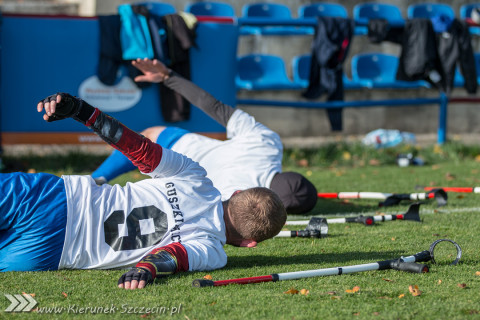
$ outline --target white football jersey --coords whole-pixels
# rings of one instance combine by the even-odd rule
[[[125,267],[136,264],[143,256],[155,248],[167,245],[173,242],[179,242],[187,249],[189,270],[211,270],[225,266],[227,259],[223,246],[226,242],[221,195],[206,176],[205,170],[192,160],[171,150],[163,149],[161,161],[157,168],[149,174],[152,178],[133,183],[128,183],[124,186],[104,184],[98,187],[90,176],[64,176],[68,209],[65,241],[59,268],[86,269],[94,268],[99,269]]]
[[[262,124],[255,121],[254,117],[237,108],[232,115],[227,124],[227,140],[223,141],[213,139],[200,135],[192,133],[185,134],[173,145],[172,150],[184,154],[198,162],[207,172],[207,176],[212,180],[214,185],[222,193],[222,200],[228,200],[236,190],[243,190],[253,187],[265,187],[269,188],[274,175],[282,170],[283,147],[279,135]]]

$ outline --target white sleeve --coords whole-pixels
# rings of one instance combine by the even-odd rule
[[[264,125],[256,121],[254,117],[243,111],[238,108],[232,115],[229,120],[227,124],[227,138],[232,138],[236,136],[243,135],[252,134],[265,133],[277,135],[270,129]]]
[[[181,244],[185,247],[188,254],[189,271],[201,271],[212,270],[222,268],[226,265],[227,261],[227,257],[222,245],[219,241],[212,240],[206,239],[201,239],[203,240],[189,241]]]
[[[161,178],[175,176],[181,176],[187,174],[190,176],[206,177],[206,173],[205,169],[195,162],[189,158],[170,149],[162,148],[162,157],[160,162],[158,166],[151,172],[146,174],[154,178]]]

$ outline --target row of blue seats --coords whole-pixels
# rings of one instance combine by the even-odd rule
[[[257,54],[250,54],[238,58],[238,72],[235,80],[237,89],[252,90],[267,90],[302,89],[307,88],[309,83],[310,63],[311,58],[310,54],[299,55],[294,57],[291,62],[293,80],[288,77],[286,67],[284,61],[281,57],[273,55]],[[351,60],[351,78],[344,74],[343,81],[345,89],[372,88],[428,88],[431,86],[425,81],[400,81],[395,79],[399,61],[397,56],[381,53],[361,53],[353,56]],[[461,73],[457,70],[454,85],[456,87],[462,87],[464,83]],[[480,84],[480,53],[475,53],[476,68]]]
[[[385,19],[394,25],[403,24],[405,20],[399,7],[392,4],[371,2],[354,5],[352,17],[358,26],[356,32],[358,34],[367,34],[366,26],[370,19]],[[243,5],[241,18],[268,18],[284,20],[294,19],[292,13],[288,6],[280,3],[260,2]],[[341,17],[345,18],[349,16],[346,9],[341,3],[317,2],[316,3],[300,5],[298,9],[298,19],[311,18],[319,16]],[[234,7],[228,3],[212,1],[203,1],[189,4],[185,7],[185,11],[199,16],[211,16],[236,17]],[[426,3],[411,4],[407,8],[407,18],[431,18],[440,15],[445,15],[452,19],[456,17],[455,12],[451,5],[444,3]],[[265,28],[248,26],[242,29],[242,34],[305,34],[309,34],[313,32],[312,28],[302,27],[273,27]],[[169,3],[153,2],[142,3],[148,6],[150,11],[159,15],[175,13],[175,7]],[[463,4],[459,10],[459,19],[469,19],[474,8],[480,8],[480,3]],[[480,27],[472,27],[471,32],[475,34],[480,34]]]

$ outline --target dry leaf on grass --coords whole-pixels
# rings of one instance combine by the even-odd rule
[[[351,289],[347,289],[346,292],[349,293],[355,293],[360,291],[360,287],[359,286],[355,286]]]
[[[460,288],[462,288],[462,289],[467,287],[467,284],[465,283],[459,283],[456,285]]]
[[[308,295],[309,294],[309,290],[305,289],[301,289],[300,292],[301,295]]]
[[[478,271],[474,274],[477,276],[480,276],[480,271]]]
[[[401,294],[397,297],[400,298],[404,298],[405,294]]]
[[[409,288],[409,290],[413,297],[414,296],[418,296],[422,294],[422,291],[420,291],[417,285],[410,285]]]
[[[454,174],[447,172],[445,175],[445,177],[447,181],[451,181],[456,179],[456,176]]]
[[[298,294],[299,292],[299,291],[293,288],[292,288],[288,290],[282,293],[286,294]]]
[[[439,279],[437,283],[440,285],[442,282],[443,281]]]
[[[27,294],[33,297],[37,296],[36,295],[35,293],[30,293],[22,292],[23,295]]]
[[[204,276],[203,279],[207,280],[211,280],[214,278],[212,276],[207,274],[207,275]]]
[[[457,198],[458,199],[462,199],[466,196],[462,195],[457,195],[456,199]]]
[[[383,278],[381,279],[387,282],[393,282],[393,280],[387,278]]]
[[[297,164],[302,167],[308,167],[309,165],[309,163],[307,159],[302,159],[298,161]]]
[[[62,291],[62,295],[66,298],[68,297],[67,293],[63,292]]]
[[[138,179],[142,178],[142,175],[141,174],[137,172],[138,173],[134,173],[133,176],[134,179]]]

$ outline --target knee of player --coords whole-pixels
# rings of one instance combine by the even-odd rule
[[[141,133],[141,134],[149,139],[154,142],[156,142],[161,132],[167,128],[164,126],[153,126],[155,127],[151,127],[144,129]]]

